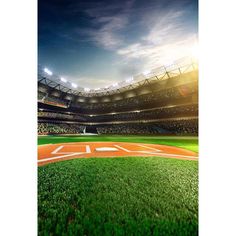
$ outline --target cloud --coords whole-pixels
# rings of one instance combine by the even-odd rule
[[[113,78],[108,78],[100,79],[88,76],[83,76],[85,77],[80,77],[73,80],[72,79],[69,81],[75,81],[75,83],[77,83],[79,87],[88,88],[92,89],[103,88],[107,86],[109,86],[119,81]]]
[[[181,21],[183,16],[184,16],[184,12],[182,11],[178,11],[170,10],[172,11],[164,12],[158,16],[153,15],[148,19],[146,20],[146,24],[150,29],[150,33],[149,31],[148,35],[143,37],[143,40],[151,44],[158,44],[167,43],[171,41],[174,41],[177,35],[179,36],[183,33],[183,29],[184,25]],[[172,38],[174,34],[175,38]]]
[[[119,35],[119,31],[123,29],[127,24],[128,23],[128,19],[127,15],[121,14],[118,15],[110,17],[100,17],[94,20],[94,22],[95,26],[100,25],[102,25],[96,30],[93,29],[87,30],[87,35],[97,44],[101,46],[106,49],[114,49],[118,47],[123,43],[123,39],[121,35]]]
[[[129,13],[134,1],[127,1],[124,6],[122,3],[117,3],[111,6],[102,4],[93,8],[90,8],[84,11],[91,19],[90,24],[91,22],[92,27],[83,29],[79,29],[79,32],[89,37],[89,40],[93,41],[98,45],[103,47],[103,48],[111,50],[116,49],[124,43],[124,39],[121,33],[122,30],[128,25],[129,21]]]
[[[186,2],[192,2],[187,0],[173,1],[165,1],[150,0],[146,3],[137,0],[135,1],[100,0],[102,1],[77,1],[68,8],[66,17],[77,16],[72,17],[65,31],[60,28],[65,26],[64,22],[56,27],[47,27],[53,30],[59,37],[53,37],[52,42],[54,43],[55,38],[60,39],[59,41],[66,41],[69,46],[68,50],[63,48],[64,51],[69,52],[65,55],[72,55],[73,58],[77,58],[88,49],[88,54],[87,61],[82,65],[87,65],[91,69],[83,71],[83,67],[74,68],[74,75],[79,77],[70,80],[87,87],[91,88],[102,87],[123,80],[131,76],[136,75],[146,70],[150,70],[169,63],[190,53],[190,49],[197,39],[196,30],[192,24],[193,20],[191,14],[195,14]],[[100,50],[94,50],[94,55],[90,52],[94,49],[94,45]],[[95,60],[97,58],[106,63],[101,63]],[[82,74],[77,74],[79,69]],[[80,75],[87,75],[82,77]]]
[[[128,28],[130,28],[130,19],[133,13],[132,8],[133,1],[130,1],[128,7],[123,7],[120,5],[113,5],[112,9],[108,7],[103,8],[99,7],[87,10],[87,14],[92,18],[92,24],[94,28],[90,28],[86,30],[86,35],[94,42],[103,48],[114,52],[120,59],[116,64],[118,77],[126,79],[125,78],[142,73],[145,70],[151,70],[163,65],[169,64],[180,58],[190,54],[191,46],[197,41],[197,34],[188,30],[188,22],[185,22],[186,18],[186,9],[163,9],[156,14],[156,10],[150,9],[139,11],[136,16],[140,19],[137,23],[143,31],[140,37],[135,38],[127,43],[123,30]],[[95,83],[107,84],[106,80],[100,80]],[[117,14],[111,14],[114,10]]]
[[[167,64],[182,57],[190,54],[190,50],[192,45],[196,42],[197,38],[196,34],[188,31],[185,24],[183,23],[184,11],[172,11],[164,12],[160,16],[150,15],[146,18],[144,23],[149,30],[148,33],[139,40],[124,47],[120,47],[120,48],[116,50],[116,53],[122,57],[124,64],[135,62],[142,61],[142,65],[139,70],[150,69]]]

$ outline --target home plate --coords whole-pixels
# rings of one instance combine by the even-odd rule
[[[118,151],[118,149],[114,147],[98,147],[100,148],[95,148],[95,151],[100,152],[107,152],[105,151],[110,152],[112,151],[113,152],[114,151]]]

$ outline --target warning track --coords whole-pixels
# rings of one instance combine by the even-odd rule
[[[157,156],[167,158],[172,158],[190,160],[198,160],[197,153],[184,149],[176,147],[163,145],[153,144],[134,143],[116,142],[77,142],[75,143],[69,143],[51,144],[38,146],[38,164],[39,166],[54,162],[55,162],[77,158],[107,158],[139,156],[146,156],[144,157]]]

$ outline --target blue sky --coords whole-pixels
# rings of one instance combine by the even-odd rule
[[[88,0],[81,1],[77,0],[39,0],[38,37],[38,46],[39,64],[47,67],[55,73],[82,87],[95,88],[108,86],[116,82],[122,81],[132,76],[173,61],[191,53],[191,49],[197,40],[198,28],[198,2],[194,0],[135,0],[121,1],[104,0],[100,1]]]

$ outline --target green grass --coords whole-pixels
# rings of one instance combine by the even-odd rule
[[[39,235],[197,235],[198,193],[198,164],[194,161],[186,161],[167,159],[155,157],[149,158],[131,158],[97,159],[78,159],[56,163],[45,166],[39,168],[38,175],[38,193]]]
[[[182,136],[184,137],[162,136],[127,136],[129,135],[124,136],[114,135],[115,136],[109,135],[99,135],[97,136],[40,136],[38,139],[38,143],[39,145],[51,143],[56,143],[77,142],[101,141],[128,142],[135,142],[144,143],[161,144],[175,146],[198,152],[198,138],[196,137],[188,137]]]
[[[152,235],[163,236],[167,235],[182,236],[198,235],[198,161],[179,160],[156,157],[127,157],[125,158],[105,158],[75,159],[42,166],[38,168],[38,235],[46,235],[114,235]],[[183,138],[144,136],[93,136],[88,137],[39,137],[39,144],[51,143],[85,141],[122,141],[165,144],[183,147],[194,151],[198,151],[198,140],[194,138]]]

